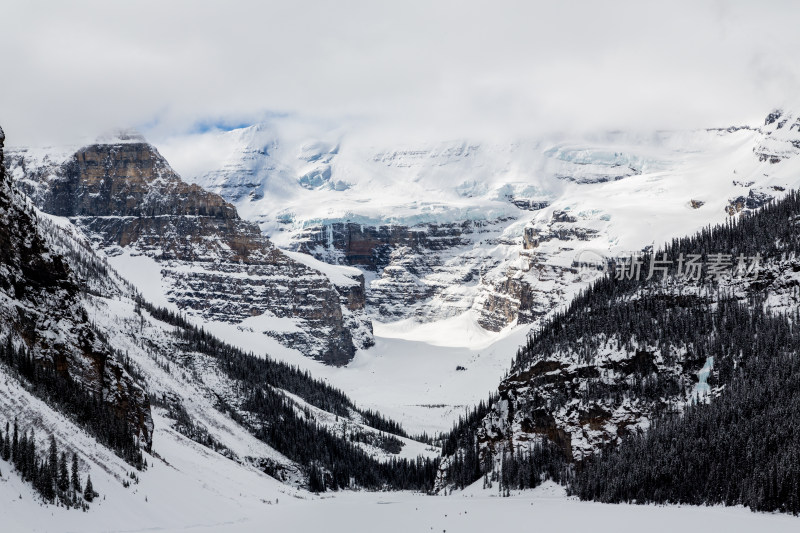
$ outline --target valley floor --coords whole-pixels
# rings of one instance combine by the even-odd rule
[[[109,514],[101,507],[87,513],[71,512],[36,513],[32,516],[7,515],[8,502],[4,502],[2,521],[5,531],[68,532],[205,532],[238,533],[271,531],[299,533],[317,531],[359,533],[388,532],[406,533],[417,532],[482,532],[495,530],[499,526],[508,531],[585,531],[622,533],[647,531],[654,533],[709,531],[743,532],[768,531],[772,533],[796,532],[800,526],[800,517],[754,513],[742,508],[612,505],[584,502],[566,497],[559,486],[546,484],[536,490],[518,493],[507,498],[498,497],[491,491],[471,490],[438,497],[407,493],[342,493],[322,498],[282,496],[277,503],[243,503],[236,513],[227,501],[218,508],[198,505],[191,513],[189,508],[166,508],[153,499],[150,503],[154,515]]]
[[[297,531],[398,532],[483,532],[501,529],[505,531],[585,531],[622,533],[647,531],[668,533],[702,531],[750,532],[755,531],[786,532],[799,530],[800,519],[794,517],[758,514],[739,508],[666,507],[599,504],[579,501],[566,497],[559,485],[547,484],[538,489],[519,493],[509,498],[500,498],[492,492],[467,490],[462,493],[437,497],[408,494],[348,494],[310,504],[307,512],[294,512],[289,506],[279,509],[269,518],[279,531]],[[243,524],[241,529],[233,527],[229,531],[257,531]]]
[[[88,463],[95,488],[101,495],[86,512],[42,505],[28,482],[24,482],[0,460],[0,531],[50,533],[218,532],[222,533],[277,532],[303,533],[316,531],[357,533],[390,532],[482,532],[495,530],[524,531],[535,527],[538,531],[661,532],[725,531],[730,533],[759,531],[796,532],[800,527],[799,517],[753,513],[743,508],[612,505],[584,502],[567,497],[561,487],[549,482],[532,491],[517,492],[506,498],[497,496],[497,487],[484,489],[482,480],[464,490],[440,497],[408,492],[343,492],[315,495],[282,483],[248,466],[236,463],[177,434],[161,416],[155,416],[154,453],[145,455],[149,466],[128,489],[122,486],[129,468],[117,458],[88,442],[77,450]],[[55,417],[41,422],[44,428],[63,426],[62,434],[70,425]],[[25,416],[24,405],[16,409]]]
[[[358,352],[353,360],[345,367],[327,366],[279,345],[266,335],[235,325],[216,323],[203,323],[204,327],[222,339],[255,354],[266,354],[309,371],[315,376],[342,390],[361,407],[375,410],[401,423],[410,434],[415,435],[425,432],[432,435],[450,430],[461,415],[480,402],[488,399],[504,376],[518,347],[524,343],[530,326],[509,327],[497,334],[481,329],[472,310],[459,316],[429,324],[423,324],[410,320],[388,323],[374,322],[375,346]]]

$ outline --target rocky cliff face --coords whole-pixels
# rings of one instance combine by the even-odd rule
[[[311,356],[330,364],[345,364],[353,357],[356,347],[345,321],[365,322],[357,315],[359,294],[348,289],[342,295],[324,274],[286,256],[261,234],[257,226],[241,219],[233,206],[217,195],[182,181],[160,154],[140,137],[129,135],[124,139],[116,139],[82,148],[64,163],[48,172],[25,172],[24,184],[33,201],[48,213],[69,218],[90,237],[94,244],[108,254],[145,254],[158,262],[163,280],[169,288],[168,298],[181,308],[213,321],[237,323],[250,317],[264,316],[294,321],[295,327],[265,332]],[[16,156],[16,168],[25,168],[23,154]],[[370,343],[371,330],[361,342]]]
[[[512,219],[501,218],[490,222],[469,220],[460,223],[374,226],[351,223],[335,223],[308,228],[297,237],[296,246],[302,251],[330,263],[357,266],[365,271],[369,280],[366,295],[368,309],[381,319],[400,319],[412,316],[425,321],[451,317],[469,310],[475,310],[480,326],[496,332],[512,323],[529,323],[548,311],[560,294],[553,288],[575,275],[575,269],[536,264],[536,258],[527,248],[520,250],[519,239],[504,235],[506,228],[516,222]],[[592,232],[571,231],[549,232],[541,236],[544,241],[565,240]],[[548,282],[547,288],[539,289],[536,282]],[[530,244],[530,232],[524,241]]]
[[[676,410],[686,400],[686,391],[690,391],[703,362],[685,360],[685,368],[667,365],[662,354],[640,349],[610,353],[589,364],[581,363],[579,354],[555,354],[541,359],[524,370],[515,372],[501,383],[498,389],[499,399],[490,413],[483,421],[478,433],[479,443],[492,454],[527,446],[545,437],[560,446],[568,459],[580,461],[606,445],[619,443],[622,438],[647,428],[654,413],[673,404]],[[659,373],[661,379],[671,378],[676,385],[672,396],[665,396],[660,402],[642,398],[630,390],[630,384],[646,377],[652,373]],[[585,401],[580,400],[589,388],[601,388],[609,392],[606,396]]]
[[[595,273],[579,269],[575,259],[580,257],[580,250],[593,244],[599,247],[599,231],[591,227],[593,221],[587,216],[577,217],[556,209],[549,218],[535,225],[526,225],[523,229],[521,248],[516,248],[517,256],[514,261],[508,261],[505,270],[486,278],[486,286],[479,299],[480,311],[479,323],[486,329],[496,332],[511,323],[530,324],[549,313],[568,297],[572,287],[594,277]]]
[[[396,249],[404,247],[414,251],[441,251],[457,246],[467,244],[464,234],[473,232],[472,223],[458,223],[409,227],[400,225],[367,226],[353,223],[338,223],[310,228],[303,232],[301,250],[326,258],[330,258],[352,266],[360,266],[376,271],[390,265],[392,252]]]
[[[18,192],[7,175],[0,155],[0,339],[27,350],[38,364],[54,368],[57,373],[68,376],[88,392],[95,393],[112,407],[117,416],[125,420],[138,439],[147,447],[151,446],[153,427],[149,400],[142,387],[124,368],[121,360],[90,322],[83,300],[84,283],[74,274],[85,266],[75,264],[56,251],[51,244],[57,230],[38,218],[25,196]],[[0,129],[0,149],[5,139]]]
[[[563,211],[554,211],[550,218],[536,226],[524,225],[520,236],[508,234],[508,228],[521,225],[518,220],[505,218],[492,221],[464,221],[459,223],[379,226],[350,223],[334,223],[306,228],[296,239],[298,249],[328,263],[358,266],[366,272],[369,280],[366,297],[368,308],[381,319],[397,319],[414,316],[422,320],[436,320],[474,309],[479,324],[487,330],[498,331],[511,324],[528,324],[547,314],[562,301],[570,286],[583,275],[573,263],[574,250],[598,239],[599,231],[588,226],[592,221],[585,217],[578,218]]]
[[[298,249],[328,263],[358,266],[370,274],[372,279],[367,292],[367,304],[383,318],[397,318],[407,315],[409,307],[415,307],[429,299],[442,288],[440,284],[433,283],[429,276],[436,270],[442,270],[442,256],[455,248],[466,246],[472,241],[466,237],[476,232],[474,225],[468,222],[457,224],[429,225],[410,227],[399,225],[387,225],[373,226],[350,223],[336,223],[310,227],[298,238]]]

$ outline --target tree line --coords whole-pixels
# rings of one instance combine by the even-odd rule
[[[82,427],[100,442],[108,447],[127,462],[138,469],[142,469],[145,465],[135,430],[130,426],[125,415],[117,412],[98,393],[88,391],[65,372],[57,372],[52,361],[34,358],[31,352],[23,346],[18,348],[12,343],[10,335],[6,335],[6,341],[0,344],[0,363],[21,378],[31,393],[70,418],[78,425]]]
[[[221,404],[221,408],[258,438],[300,465],[305,469],[309,484],[316,490],[334,490],[346,488],[395,489],[428,491],[432,488],[440,459],[420,458],[414,460],[395,458],[384,461],[372,457],[359,446],[360,438],[341,438],[313,420],[311,410],[299,409],[295,402],[282,393],[280,389],[296,395],[311,405],[349,420],[357,420],[385,434],[378,444],[388,451],[397,451],[401,443],[395,436],[408,437],[401,425],[371,410],[361,410],[341,391],[295,367],[269,358],[256,357],[222,341],[192,324],[179,314],[138,299],[137,306],[155,318],[173,326],[175,335],[186,352],[198,352],[211,357],[218,370],[236,383],[241,401],[236,407]]]
[[[13,430],[7,421],[4,432],[0,427],[0,458],[11,465],[24,481],[30,483],[35,490],[44,501],[51,504],[58,504],[68,508],[79,508],[86,510],[91,502],[98,496],[93,487],[89,474],[84,485],[81,481],[78,456],[73,452],[68,468],[68,456],[65,450],[59,451],[56,439],[52,435],[45,441],[49,444],[42,454],[38,451],[35,432],[31,429],[20,432],[17,418],[13,424]]]

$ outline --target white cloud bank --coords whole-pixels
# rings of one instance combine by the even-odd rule
[[[296,114],[337,123],[357,121],[383,133],[424,137],[516,135],[551,130],[694,127],[758,121],[772,107],[793,102],[800,93],[800,2],[654,2],[352,1],[321,1],[261,2],[138,1],[134,2],[4,2],[0,19],[0,121],[13,144],[37,144],[80,139],[119,125],[136,125],[155,138],[185,132],[200,122],[253,122],[269,112]]]

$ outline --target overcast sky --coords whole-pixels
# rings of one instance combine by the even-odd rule
[[[76,140],[118,126],[133,125],[156,137],[196,130],[204,125],[252,123],[271,113],[296,115],[428,139],[597,129],[701,127],[760,121],[768,110],[800,100],[800,2],[680,2],[675,0],[618,2],[387,1],[183,2],[5,2],[0,15],[0,119],[11,144],[38,144]]]

